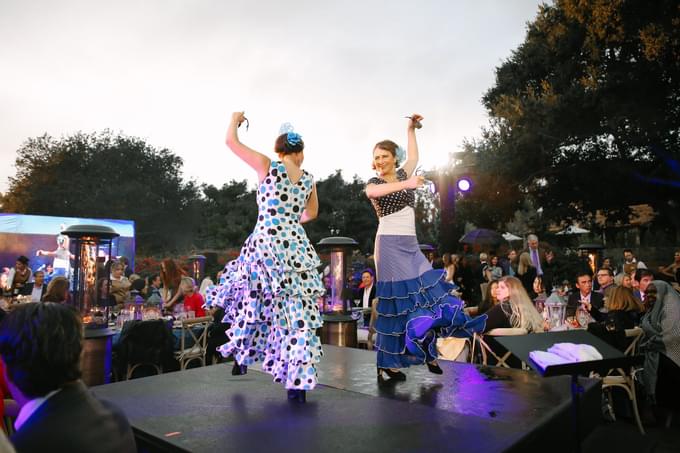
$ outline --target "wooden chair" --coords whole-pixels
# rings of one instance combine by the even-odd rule
[[[135,370],[141,367],[153,368],[158,375],[163,373],[163,363],[167,362],[167,357],[171,359],[172,343],[172,333],[164,320],[151,320],[141,321],[137,320],[126,322],[121,333],[119,343],[115,350],[116,376],[125,375],[126,380],[131,379]]]
[[[470,363],[474,363],[477,358],[475,354],[476,350],[479,350],[480,363],[483,365],[487,365],[489,354],[498,362],[494,365],[499,367],[511,368],[506,362],[512,355],[511,351],[507,351],[501,356],[497,355],[492,349],[484,340],[484,336],[500,336],[525,335],[528,333],[526,329],[520,328],[497,328],[491,330],[485,334],[474,333],[470,357]],[[522,369],[526,369],[526,364],[522,363]]]
[[[202,367],[206,365],[205,357],[207,348],[207,340],[208,328],[212,320],[212,316],[205,316],[203,317],[183,320],[182,324],[180,346],[180,350],[175,352],[175,358],[179,361],[181,370],[185,370],[188,363],[194,360],[200,360]],[[187,334],[193,340],[193,344],[188,348],[186,344]],[[200,331],[197,334],[196,330]]]
[[[610,370],[602,379],[602,391],[608,391],[611,399],[611,389],[615,387],[622,388],[627,394],[632,405],[636,423],[641,434],[645,434],[640,418],[637,405],[635,386],[635,375],[637,370],[632,366],[630,370],[626,370],[619,368]],[[638,327],[625,330],[626,338],[633,339],[624,352],[625,356],[633,356],[637,354],[640,341],[644,335],[644,331]],[[616,419],[611,405],[609,405],[609,411],[612,419]]]

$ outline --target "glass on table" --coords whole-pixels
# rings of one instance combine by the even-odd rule
[[[589,313],[588,312],[588,311],[581,307],[580,306],[577,310],[576,315],[576,319],[580,327],[587,327],[588,323],[589,323],[591,318]]]

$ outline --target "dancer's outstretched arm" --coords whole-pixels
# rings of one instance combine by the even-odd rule
[[[365,191],[368,198],[379,198],[392,193],[407,189],[416,189],[420,187],[424,184],[424,176],[414,175],[404,181],[381,184],[368,184]]]
[[[318,214],[318,199],[315,181],[313,185],[312,191],[306,205],[301,217],[300,222],[305,223],[315,219]]]
[[[416,169],[419,158],[419,154],[415,131],[417,122],[418,124],[424,117],[415,113],[410,117],[407,129],[407,157],[405,162],[402,166],[408,176],[411,177]]]
[[[234,112],[231,118],[231,122],[228,128],[226,139],[227,146],[242,160],[257,172],[259,182],[263,181],[268,172],[271,161],[268,157],[252,149],[240,142],[237,131],[238,127],[245,119],[244,112]]]

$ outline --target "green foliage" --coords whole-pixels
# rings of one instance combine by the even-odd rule
[[[248,189],[246,180],[238,182],[233,180],[218,189],[211,185],[204,185],[202,189],[204,197],[201,204],[201,221],[198,227],[196,242],[206,249],[222,250],[232,247],[240,247],[250,232],[257,219],[256,194],[254,190]]]
[[[181,176],[182,159],[165,149],[155,149],[140,139],[104,131],[97,134],[78,133],[68,137],[56,139],[47,135],[27,140],[19,150],[16,161],[17,175],[10,179],[9,189],[3,197],[3,210],[10,212],[45,215],[124,219],[134,220],[136,225],[137,247],[147,252],[166,251],[186,248],[191,244],[196,208],[197,190],[193,183],[183,183]]]
[[[497,70],[495,84],[482,99],[492,118],[480,141],[469,145],[479,154],[478,174],[491,176],[469,201],[469,215],[486,217],[474,221],[481,226],[510,220],[521,199],[528,196],[544,209],[545,217],[556,220],[585,219],[598,209],[608,209],[610,222],[628,219],[628,205],[646,202],[667,211],[678,196],[677,175],[672,168],[680,158],[680,5],[674,0],[645,1],[599,0],[587,2],[576,0],[559,0],[550,5],[542,5],[536,19],[529,25],[525,40]],[[671,209],[680,218],[677,206]]]

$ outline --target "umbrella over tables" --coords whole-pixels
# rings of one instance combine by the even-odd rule
[[[502,236],[505,240],[510,241],[517,241],[522,240],[522,237],[515,235],[509,232],[505,232],[507,233],[502,234]]]
[[[590,231],[586,229],[573,225],[569,226],[563,230],[556,233],[556,235],[565,235],[584,234],[589,233]]]
[[[505,240],[501,234],[495,231],[483,228],[479,228],[466,233],[460,238],[459,242],[469,244],[490,245],[503,243]]]

